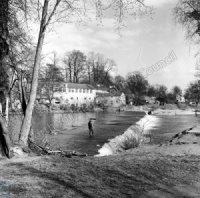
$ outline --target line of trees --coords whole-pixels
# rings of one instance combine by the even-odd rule
[[[147,96],[151,98],[157,99],[166,103],[175,103],[177,99],[177,97],[181,97],[182,95],[182,91],[180,87],[178,86],[174,86],[169,92],[166,86],[162,85],[150,85],[148,81],[141,73],[137,72],[132,72],[134,73],[130,73],[124,78],[119,75],[115,77],[114,82],[114,86],[119,90],[125,93],[129,96],[133,98],[133,100],[134,104],[138,105],[143,104],[147,101],[145,101],[145,96]],[[133,94],[132,96],[130,95]]]
[[[114,60],[106,58],[103,54],[96,53],[92,52],[87,55],[89,56],[87,56],[82,52],[78,50],[74,50],[71,52],[67,52],[64,57],[63,60],[64,65],[66,73],[66,78],[68,82],[79,83],[79,82],[83,82],[91,84],[101,84],[107,86],[111,85],[111,72],[117,71],[116,70],[116,66],[117,66]]]
[[[136,0],[130,1],[120,1],[116,0],[106,3],[100,0],[96,1],[87,1],[49,0],[34,1],[30,0],[0,0],[0,64],[1,78],[5,77],[4,81],[1,81],[0,90],[2,93],[2,100],[6,100],[7,108],[9,105],[9,93],[12,88],[12,84],[18,82],[19,86],[21,102],[23,107],[24,117],[22,122],[19,140],[19,145],[22,147],[26,147],[30,133],[33,109],[37,93],[40,64],[42,56],[42,49],[46,33],[50,26],[57,22],[62,22],[78,24],[85,23],[85,20],[90,16],[91,12],[96,13],[96,18],[101,21],[104,11],[111,9],[114,14],[113,16],[116,22],[115,30],[119,32],[127,15],[131,15],[135,17],[139,17],[148,14],[152,11],[152,8],[147,6],[141,1]],[[31,62],[28,62],[29,58],[26,55],[28,42],[23,42],[22,46],[19,38],[28,38],[28,31],[23,31],[31,20],[33,22],[39,27],[37,42],[32,54],[34,58],[30,57]],[[30,84],[30,93],[25,97],[25,91],[23,85],[25,83],[24,76],[28,74],[24,72],[23,66],[29,66],[32,65]],[[8,67],[9,54],[13,51],[12,66],[15,68]],[[74,76],[73,80],[78,81],[79,79],[79,72],[77,68],[74,72]],[[9,40],[12,36],[13,32],[13,41],[19,44],[15,48]],[[82,66],[78,64],[80,68]],[[9,75],[11,71],[12,75]]]

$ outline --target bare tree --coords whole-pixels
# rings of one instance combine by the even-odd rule
[[[69,82],[78,83],[80,79],[84,76],[86,67],[86,56],[81,51],[77,50],[74,50],[71,52],[66,53],[64,58],[63,61],[64,62],[67,74],[65,75],[69,77]]]
[[[178,3],[174,9],[174,13],[176,22],[179,23],[185,27],[186,27],[187,33],[187,39],[192,39],[196,40],[197,38],[199,41],[200,31],[200,2],[197,0],[179,0]]]
[[[3,97],[9,98],[8,97],[9,79],[8,80],[7,66],[6,62],[7,60],[9,51],[8,38],[9,34],[8,29],[9,6],[9,1],[5,0],[2,0],[0,3],[0,90],[3,94],[2,93]],[[11,144],[10,145],[10,140],[6,126],[6,124],[2,116],[2,114],[0,114],[0,138],[1,144],[0,146],[3,146],[4,151],[7,156],[9,157],[9,152]]]
[[[68,80],[71,84],[72,80],[73,82],[72,77],[73,72],[72,61],[72,57],[71,57],[69,52],[67,53],[65,53],[65,55],[63,59],[63,62],[65,66],[65,76],[67,82]]]
[[[24,6],[21,6],[28,14],[24,17],[29,18],[31,15],[31,18],[36,17],[40,20],[40,28],[38,36],[38,40],[36,49],[32,79],[31,89],[29,98],[24,119],[22,125],[20,134],[20,138],[19,142],[21,146],[27,145],[28,136],[30,131],[32,116],[33,109],[37,91],[38,79],[38,75],[40,67],[40,63],[42,48],[45,36],[47,29],[52,23],[57,22],[72,22],[77,24],[80,23],[85,23],[85,21],[88,17],[92,10],[96,10],[96,15],[100,20],[103,16],[103,10],[113,9],[115,10],[116,28],[117,31],[120,30],[123,25],[123,21],[127,15],[132,15],[136,17],[147,14],[151,12],[152,8],[144,5],[144,0],[128,0],[124,1],[120,0],[115,0],[107,2],[104,2],[100,0],[90,1],[84,1],[86,0],[78,1],[54,0],[44,0],[42,5],[40,1],[32,1],[26,0]]]
[[[86,62],[86,71],[88,78],[88,83],[91,84],[92,82],[92,75],[94,75],[93,72],[94,72],[95,64],[95,56],[94,52],[90,52],[88,55]]]
[[[198,0],[179,0],[177,4],[174,9],[174,11],[175,21],[185,27],[187,32],[186,37],[186,39],[198,45],[200,44],[200,1]],[[200,48],[195,55],[197,58],[197,67],[199,67],[200,63]]]
[[[42,92],[39,94],[46,97],[49,103],[48,105],[49,109],[49,111],[51,110],[52,102],[52,101],[54,98],[55,93],[57,90],[59,84],[63,82],[64,82],[64,77],[62,74],[58,64],[59,59],[57,57],[55,52],[53,58],[53,59],[51,64],[47,64],[47,66],[45,69],[44,73],[44,77],[40,79],[39,86],[39,87],[38,91]]]

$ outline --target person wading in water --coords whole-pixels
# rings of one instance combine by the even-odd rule
[[[94,134],[93,128],[92,124],[91,119],[89,119],[88,126],[89,132],[89,136],[95,135]]]

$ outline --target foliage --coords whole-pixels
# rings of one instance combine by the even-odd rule
[[[197,44],[198,46],[200,43],[200,1],[198,0],[179,0],[177,4],[174,9],[175,21],[185,27],[187,32],[186,37],[186,39]],[[197,60],[197,64],[199,67],[200,59],[200,49],[199,49],[196,54]]]
[[[135,95],[135,103],[138,104],[142,103],[143,97],[147,92],[148,85],[148,81],[142,76],[142,74],[134,72],[135,73],[129,73],[127,79],[127,86],[130,91]]]
[[[142,135],[140,135],[137,139],[136,136],[133,134],[128,134],[130,135],[126,135],[124,136],[124,140],[121,142],[119,146],[120,150],[122,149],[123,150],[127,150],[138,147],[140,144],[142,140]]]
[[[68,104],[60,104],[59,108],[61,109],[59,110],[69,111],[70,109],[70,105]]]
[[[181,96],[182,95],[182,91],[180,87],[179,86],[175,86],[172,88],[172,92],[174,96]]]
[[[184,97],[188,100],[192,100],[196,102],[197,103],[199,103],[200,97],[200,82],[198,81],[191,83],[190,84],[186,90]]]
[[[147,92],[147,96],[152,97],[156,96],[157,91],[155,87],[150,85],[148,88]]]
[[[197,0],[179,0],[178,3],[174,9],[174,13],[176,22],[182,24],[187,30],[187,38],[196,40],[197,39],[199,40],[198,36],[200,35],[200,2]]]
[[[18,19],[35,22],[38,22],[40,28],[37,40],[38,40],[36,47],[35,56],[34,56],[32,77],[29,97],[24,118],[21,129],[19,142],[21,146],[25,146],[27,144],[28,136],[30,132],[33,109],[36,98],[38,84],[38,80],[42,50],[45,34],[50,27],[56,22],[63,22],[76,24],[85,24],[85,21],[90,18],[89,16],[95,11],[97,18],[101,20],[103,16],[103,12],[106,10],[110,10],[114,11],[114,17],[116,21],[115,27],[116,31],[120,31],[124,24],[123,23],[127,15],[131,15],[135,17],[139,17],[151,13],[152,8],[144,5],[143,0],[139,1],[136,0],[132,1],[120,1],[116,0],[108,2],[100,1],[102,0],[94,1],[77,1],[55,0],[50,1],[48,0],[41,1],[23,0],[13,0],[15,1],[10,1],[12,6],[16,6],[16,18]],[[4,61],[7,57],[8,45],[6,41],[8,34],[8,23],[7,25],[8,14],[12,9],[8,5],[8,1],[3,0],[0,5],[5,5],[6,9],[2,10],[0,19],[1,22],[0,27],[2,31],[0,32],[1,38],[4,37],[0,42],[6,44],[6,48],[1,46],[0,47],[0,51],[4,50],[4,53],[0,53],[0,62]]]
[[[114,82],[116,89],[122,92],[125,92],[126,91],[127,83],[126,85],[126,80],[124,79],[125,78],[119,75],[117,75],[116,77],[115,75]]]

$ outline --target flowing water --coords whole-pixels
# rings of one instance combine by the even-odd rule
[[[55,135],[48,136],[48,139],[53,149],[65,149],[74,150],[87,153],[92,155],[97,154],[99,149],[104,143],[118,135],[122,134],[128,127],[134,124],[142,118],[146,114],[143,112],[97,112],[93,113],[54,113],[34,114],[33,119],[33,128],[35,132],[35,139],[38,143],[44,138],[45,134],[47,134],[51,131],[59,131],[59,133]],[[21,116],[17,115],[11,117],[10,127],[11,135],[13,140],[17,141],[19,135],[21,120]],[[94,137],[89,137],[88,132],[88,128],[87,124],[90,118],[94,118],[93,123],[94,133]]]
[[[144,112],[133,112],[107,112],[85,113],[56,113],[34,114],[33,121],[33,129],[34,127],[36,141],[39,142],[43,139],[43,137],[51,131],[59,131],[61,132],[55,135],[48,136],[48,139],[53,149],[64,149],[74,150],[92,155],[98,154],[98,150],[106,143],[111,139],[122,134],[132,125],[139,121],[145,114]],[[152,134],[151,144],[161,144],[166,142],[170,140],[172,136],[186,129],[200,124],[200,115],[196,117],[192,115],[165,115],[159,116],[153,115],[152,122],[147,123],[145,129],[147,132]],[[21,117],[18,115],[11,117],[10,128],[12,139],[16,140],[18,139],[21,121]],[[93,124],[94,132],[94,137],[89,137],[88,133],[88,129],[87,125],[89,118],[94,118]]]
[[[190,128],[194,126],[200,125],[200,116],[199,114],[196,118],[195,115],[161,115],[159,116],[155,116],[157,119],[158,120],[157,124],[152,127],[149,131],[150,131],[152,135],[152,139],[151,144],[162,144],[167,142],[176,134]]]

